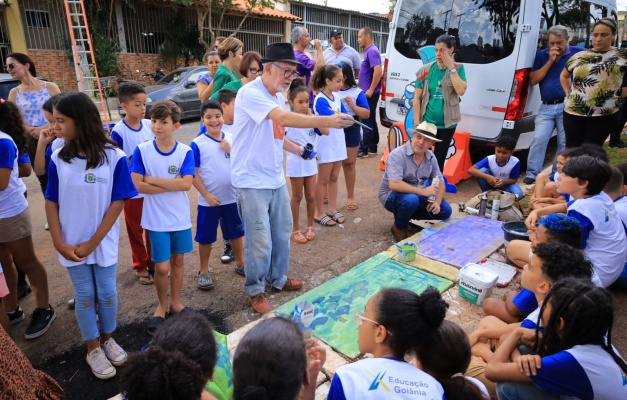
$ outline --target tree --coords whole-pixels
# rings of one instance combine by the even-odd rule
[[[213,42],[217,36],[216,32],[222,31],[222,27],[225,15],[236,8],[245,14],[236,29],[228,36],[234,36],[239,32],[249,15],[255,10],[260,11],[266,8],[274,8],[274,0],[173,0],[174,5],[187,6],[195,6],[197,13],[197,18],[199,33],[198,41],[202,44],[207,51],[213,49]],[[209,32],[209,36],[206,40],[204,33],[206,28]]]

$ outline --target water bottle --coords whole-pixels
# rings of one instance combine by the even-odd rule
[[[498,216],[500,208],[500,194],[499,196],[498,194],[494,196],[492,206],[492,210],[491,219],[494,220],[498,220]]]
[[[486,212],[487,208],[487,203],[488,199],[485,192],[481,198],[481,199],[479,207],[479,214],[478,212],[479,217],[485,217]]]
[[[436,175],[433,179],[432,182],[432,186],[439,186],[440,181],[439,176]],[[432,195],[427,198],[428,202],[433,202],[436,200],[436,196],[434,195]]]

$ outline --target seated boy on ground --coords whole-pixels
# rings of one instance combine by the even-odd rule
[[[517,180],[520,176],[520,160],[512,154],[516,146],[516,139],[504,136],[496,140],[495,155],[491,155],[486,157],[478,163],[472,166],[468,171],[471,176],[475,177],[482,191],[487,191],[493,189],[498,189],[518,195],[519,199],[523,198],[524,194],[521,188],[516,184]]]
[[[529,264],[524,267],[521,277],[521,285],[535,294],[537,303],[541,304],[554,283],[566,277],[580,278],[589,280],[592,275],[592,266],[582,253],[565,244],[554,242],[540,243],[535,247]],[[478,379],[486,385],[490,393],[494,393],[494,383],[486,379],[484,375],[486,365],[499,343],[500,338],[521,326],[526,327],[527,321],[537,321],[537,309],[521,323],[514,323],[508,324],[493,316],[487,316],[480,321],[476,330],[469,335],[470,344],[473,356],[466,375]]]
[[[561,214],[553,214],[543,218],[538,222],[538,226],[530,230],[530,241],[518,240],[511,241],[506,249],[507,258],[518,267],[522,268],[529,263],[533,248],[540,243],[551,242],[563,243],[577,250],[581,249],[582,243],[582,227],[577,219]],[[522,288],[519,292],[507,291],[502,301],[493,297],[485,299],[482,306],[485,313],[496,317],[507,323],[517,322],[524,318],[538,307],[534,293],[528,289]]]

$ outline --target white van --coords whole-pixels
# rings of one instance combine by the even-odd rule
[[[438,35],[447,33],[457,38],[455,60],[464,64],[468,86],[461,102],[462,119],[456,130],[471,132],[471,143],[491,146],[501,134],[517,138],[517,150],[528,149],[533,138],[534,120],[541,104],[539,87],[529,85],[529,76],[539,44],[540,32],[546,32],[547,24],[542,15],[544,9],[551,15],[552,5],[559,0],[398,0],[394,12],[387,49],[387,58],[384,65],[384,78],[379,105],[381,123],[388,128],[395,122],[404,122],[406,130],[413,127],[412,103],[416,73],[422,65],[435,60],[433,46]],[[616,0],[581,1],[581,7],[576,11],[583,22],[573,30],[577,35],[578,44],[589,48],[590,29],[597,19],[608,16],[617,18]],[[562,9],[560,14],[572,18],[573,12],[566,13]],[[567,23],[558,19],[551,24]]]

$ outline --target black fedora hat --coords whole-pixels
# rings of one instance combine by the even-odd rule
[[[267,46],[265,50],[265,56],[262,60],[262,63],[275,62],[287,62],[300,65],[301,63],[297,61],[295,57],[293,48],[291,44],[283,42],[273,43]]]

